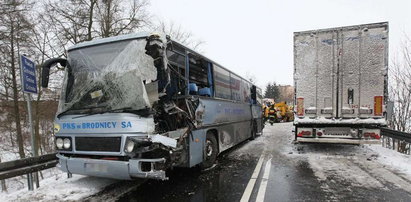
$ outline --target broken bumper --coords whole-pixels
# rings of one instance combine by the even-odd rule
[[[58,154],[59,162],[57,165],[58,168],[63,171],[69,173],[92,176],[125,180],[130,180],[134,178],[139,178],[158,179],[165,180],[169,179],[165,175],[165,170],[154,170],[154,164],[159,163],[165,163],[165,158],[153,159],[131,159],[128,161],[100,160],[98,159],[76,158],[68,157]],[[149,171],[143,171],[142,166],[143,163],[150,164],[152,169]]]
[[[346,139],[328,138],[302,138],[298,137],[297,140],[297,142],[306,143],[328,143],[347,144],[381,144],[381,141],[379,140],[375,140],[357,139]]]

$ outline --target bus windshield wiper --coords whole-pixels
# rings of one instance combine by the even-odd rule
[[[93,107],[74,108],[70,108],[62,112],[57,115],[57,118],[59,118],[64,115],[68,113],[67,112],[74,110],[85,110],[89,109],[89,110],[98,108],[107,107],[105,106],[95,106]]]
[[[85,114],[81,116],[73,117],[73,119],[78,118],[89,116],[97,114],[110,113],[116,112],[120,112],[120,111],[122,112],[126,110],[130,110],[133,108],[129,107],[123,107],[125,108],[112,109],[108,110],[96,111],[91,113]]]

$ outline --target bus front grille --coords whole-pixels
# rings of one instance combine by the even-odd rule
[[[121,144],[121,137],[76,137],[75,140],[75,147],[76,151],[87,151],[106,152],[120,152]]]

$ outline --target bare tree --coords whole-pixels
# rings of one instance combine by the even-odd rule
[[[252,73],[248,71],[247,71],[245,75],[245,78],[253,84],[256,85],[257,80],[256,76]]]
[[[19,52],[29,52],[30,48],[30,42],[29,42],[32,26],[28,17],[28,12],[30,11],[31,5],[23,0],[7,0],[0,4],[0,11],[3,15],[0,15],[0,40],[1,42],[0,47],[2,58],[0,59],[5,61],[3,68],[7,68],[6,72],[9,72],[11,83],[12,96],[14,112],[13,114],[16,126],[16,134],[20,157],[25,158],[24,145],[24,141],[22,133],[19,101],[20,100],[19,67]]]
[[[96,21],[99,29],[97,29],[97,35],[103,38],[120,35],[121,34],[126,34],[137,30],[148,24],[150,17],[146,9],[148,5],[148,1],[144,0],[141,1],[137,0],[126,1],[122,0],[99,0],[96,5]]]
[[[171,21],[167,22],[163,20],[159,21],[157,25],[155,25],[152,29],[156,30],[170,36],[172,39],[180,43],[189,47],[194,50],[202,52],[200,51],[201,47],[204,43],[205,42],[199,39],[196,39],[192,33],[187,31],[183,29],[181,25],[178,24],[178,25]]]
[[[45,9],[43,13],[39,15],[43,22],[47,23],[47,28],[51,34],[48,37],[48,42],[51,42],[54,47],[54,51],[61,55],[65,54],[67,46],[84,41],[88,41],[94,38],[95,31],[93,27],[94,24],[97,0],[80,0],[60,1],[50,0],[43,4],[44,9]]]
[[[148,1],[144,0],[73,0],[69,1],[49,1],[43,6],[46,8],[44,14],[42,17],[48,24],[55,37],[51,37],[59,47],[64,47],[81,42],[91,40],[95,38],[102,38],[129,33],[137,30],[144,26],[149,22],[150,16],[147,11]],[[64,48],[61,52],[65,52]]]
[[[50,149],[45,140],[50,136],[50,133],[41,133],[40,130],[41,129],[40,125],[42,120],[50,123],[50,126],[53,122],[53,117],[46,116],[51,109],[55,114],[55,111],[52,104],[48,107],[45,108],[40,106],[43,102],[43,96],[50,97],[50,91],[46,91],[41,88],[41,65],[36,65],[37,69],[37,93],[36,98],[33,103],[34,133],[36,141],[35,140],[36,145],[35,146],[36,152],[41,154]],[[43,64],[47,57],[52,57],[57,56],[53,50],[53,44],[49,38],[49,29],[44,22],[45,21],[41,21],[37,26],[33,28],[33,32],[32,43],[34,47],[36,54],[33,56],[37,64]],[[52,69],[51,74],[59,73],[59,70]],[[60,80],[62,79],[60,75]]]
[[[409,37],[405,37],[405,39],[401,50],[400,57],[395,59],[392,64],[390,68],[389,74],[390,78],[390,87],[389,93],[390,99],[394,102],[393,113],[392,118],[390,123],[392,128],[397,130],[410,132],[411,130],[410,121],[411,123],[411,41]]]

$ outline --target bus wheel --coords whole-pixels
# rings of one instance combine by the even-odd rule
[[[205,169],[209,168],[213,166],[216,160],[218,153],[218,148],[217,141],[214,134],[211,132],[207,132],[205,148],[204,147],[205,151],[204,153],[205,155],[205,159],[201,165],[202,168]]]

